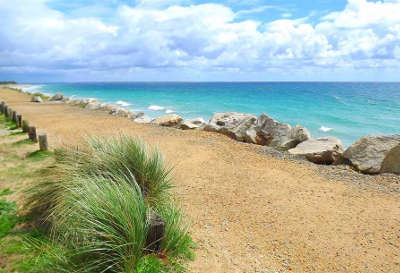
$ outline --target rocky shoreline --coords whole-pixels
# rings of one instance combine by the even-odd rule
[[[124,117],[137,123],[147,123],[160,126],[171,127],[184,130],[202,130],[220,133],[238,141],[270,147],[274,149],[279,153],[294,157],[303,158],[315,164],[330,165],[343,165],[365,174],[372,174],[389,173],[400,174],[400,135],[369,135],[362,137],[344,151],[342,142],[337,138],[331,136],[319,138],[313,138],[307,128],[297,125],[293,127],[288,124],[277,121],[265,114],[261,114],[258,118],[256,115],[233,112],[217,113],[207,122],[201,118],[193,119],[185,119],[175,114],[169,114],[153,119],[140,112],[134,112],[113,104],[101,103],[94,99],[75,99],[66,97],[59,93],[49,97],[39,93],[31,93],[21,90],[20,91],[32,95],[32,102],[41,103],[44,99],[54,103],[64,103],[79,106],[89,110],[104,111],[111,115]]]

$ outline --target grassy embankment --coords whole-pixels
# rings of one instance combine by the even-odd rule
[[[158,151],[148,149],[138,140],[123,136],[111,139],[95,138],[80,147],[67,147],[51,152],[37,152],[37,145],[31,142],[16,128],[14,124],[0,115],[0,161],[5,162],[0,165],[0,272],[44,272],[119,272],[123,273],[144,272],[180,272],[185,270],[184,266],[187,260],[193,258],[191,250],[193,243],[188,235],[186,226],[169,190],[171,187],[170,170],[166,168]],[[150,241],[148,236],[155,219],[165,223],[164,236],[160,241]]]

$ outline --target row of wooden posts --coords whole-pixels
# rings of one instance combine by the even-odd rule
[[[37,134],[36,126],[30,125],[28,121],[23,119],[22,116],[15,111],[10,108],[3,100],[0,104],[0,113],[5,115],[8,119],[9,118],[16,124],[17,128],[21,128],[24,133],[28,133],[29,138],[31,141],[36,143],[39,142],[39,147],[40,151],[47,151],[48,149],[48,144],[47,135],[44,133]]]

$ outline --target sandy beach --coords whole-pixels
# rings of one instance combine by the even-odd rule
[[[75,106],[48,102],[37,104],[30,102],[30,95],[0,87],[0,99],[16,110],[39,129],[47,132],[52,149],[63,143],[77,143],[87,135],[109,135],[124,134],[142,137],[149,145],[159,147],[169,165],[174,167],[175,190],[191,222],[191,234],[198,246],[195,261],[189,264],[189,272],[364,272],[400,272],[400,195],[398,190],[400,180],[398,176],[365,176],[359,181],[356,174],[350,179],[338,176],[331,178],[322,174],[318,167],[305,163],[275,158],[267,154],[262,146],[240,143],[219,134],[201,131],[186,131],[143,124],[138,124],[121,117],[112,116],[100,111],[92,111]]]

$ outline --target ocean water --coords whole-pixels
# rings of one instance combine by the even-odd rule
[[[344,145],[348,146],[361,136],[369,134],[390,133],[400,133],[400,83],[309,83],[299,82],[283,83],[274,82],[272,83],[78,83],[42,84],[29,88],[51,94],[60,92],[66,95],[84,98],[96,98],[103,102],[116,103],[130,110],[141,111],[153,118],[169,113],[175,113],[187,118],[201,117],[207,120],[216,112],[232,111],[257,114],[265,113],[279,121],[288,123],[293,126],[299,124],[307,127],[315,138],[330,135],[340,138]]]

